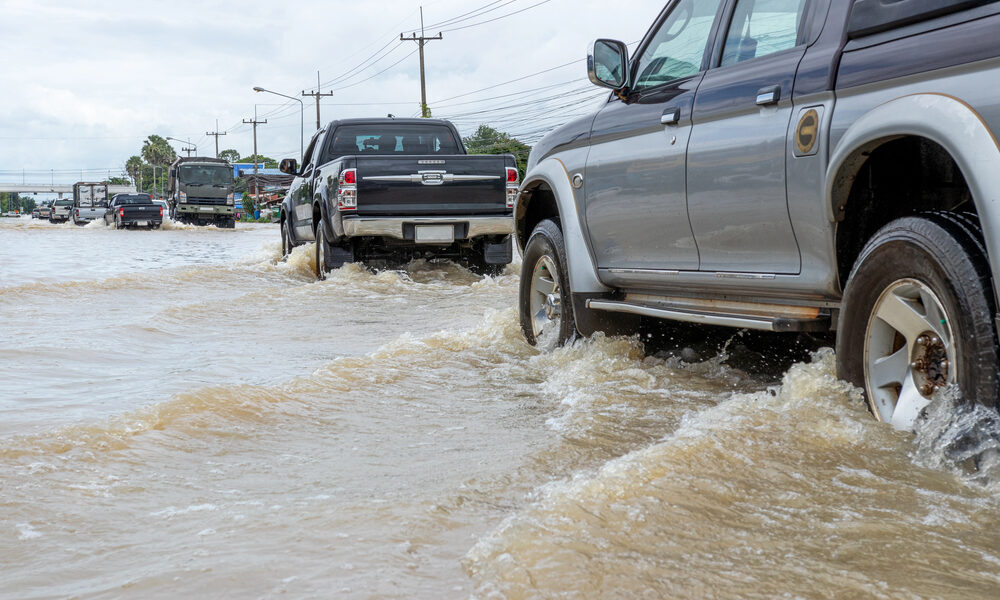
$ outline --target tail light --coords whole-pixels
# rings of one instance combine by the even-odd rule
[[[162,206],[160,207],[159,208],[159,215],[162,219],[163,215],[163,210]]]
[[[124,218],[125,214],[124,208],[120,208],[119,211],[119,216],[123,218]]]
[[[506,208],[513,209],[519,193],[519,173],[517,168],[506,167],[506,180],[507,184],[506,191]]]
[[[357,211],[357,174],[356,169],[345,169],[340,175],[337,195],[338,209],[341,211]]]
[[[151,194],[149,194],[149,199],[151,200],[153,199],[153,195]]]

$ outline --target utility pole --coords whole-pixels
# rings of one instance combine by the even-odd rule
[[[216,120],[216,132],[206,132],[206,136],[213,136],[215,139],[215,146],[216,152],[215,157],[219,159],[219,137],[227,135],[227,132],[219,132],[218,124],[218,120]]]
[[[186,152],[188,157],[190,157],[192,152],[196,151],[196,148],[181,147],[181,151]]]
[[[268,120],[258,121],[257,118],[256,104],[255,106],[255,114],[253,120],[243,120],[243,124],[252,124],[253,128],[253,146],[254,150],[253,163],[253,180],[255,193],[255,197],[259,195],[258,182],[258,164],[259,160],[257,144],[257,126],[260,124],[266,124]]]
[[[442,40],[443,37],[441,33],[434,37],[426,37],[424,33],[424,21],[422,7],[420,8],[421,20],[421,34],[418,38],[415,33],[410,37],[405,37],[401,32],[400,37],[400,41],[414,41],[418,43],[419,47],[420,72],[421,86],[421,113],[423,118],[431,118],[430,109],[427,104],[425,71],[424,48],[427,41],[438,40]]]
[[[303,97],[315,97],[316,101],[316,126],[317,132],[321,127],[320,104],[320,98],[326,96],[333,96],[335,92],[331,91],[327,93],[321,93],[320,88],[320,74],[317,70],[317,87],[315,91],[307,93],[303,89],[302,94]]]

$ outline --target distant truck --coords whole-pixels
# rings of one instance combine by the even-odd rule
[[[220,227],[235,228],[234,191],[233,168],[229,162],[223,159],[200,157],[182,157],[171,164],[168,174],[168,200],[171,218],[180,222],[201,225],[215,224]]]
[[[73,204],[70,216],[74,224],[81,225],[103,217],[108,205],[108,187],[107,183],[78,182],[73,185]]]

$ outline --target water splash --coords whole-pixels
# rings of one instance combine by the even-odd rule
[[[938,393],[916,424],[914,459],[918,465],[953,472],[967,482],[1000,490],[1000,414],[993,408],[964,400],[957,386],[951,386]]]

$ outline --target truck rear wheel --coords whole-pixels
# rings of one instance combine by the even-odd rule
[[[543,350],[550,350],[569,342],[576,333],[573,307],[566,263],[564,240],[559,226],[551,220],[544,220],[536,226],[526,246],[522,263],[522,271],[520,284],[519,309],[522,328],[527,341]]]
[[[877,419],[891,423],[896,429],[911,430],[938,390],[956,383],[965,402],[996,406],[1000,382],[991,277],[977,223],[964,215],[943,213],[898,219],[883,228],[866,244],[847,283],[837,335],[838,371],[843,378],[863,389],[871,410]]]

